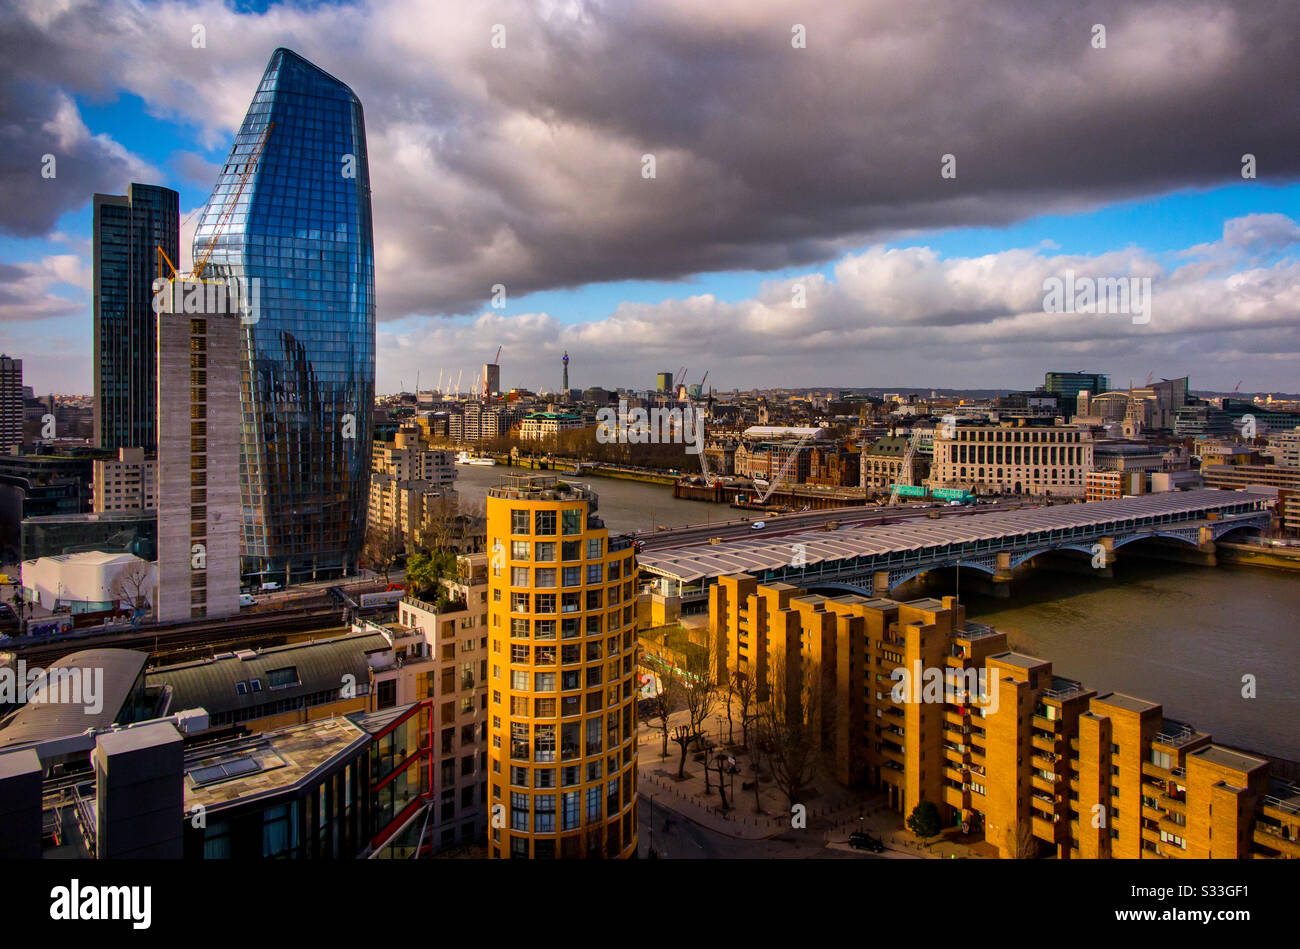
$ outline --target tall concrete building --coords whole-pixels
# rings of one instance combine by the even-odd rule
[[[176,191],[158,186],[132,183],[124,196],[95,194],[93,209],[93,429],[95,445],[102,448],[140,447],[151,451],[155,446],[156,394],[154,281],[158,274],[157,250],[160,246],[174,264],[179,260],[179,196]]]
[[[155,601],[158,621],[164,622],[233,615],[239,611],[240,573],[239,527],[240,523],[239,454],[233,449],[239,442],[241,416],[239,390],[241,321],[237,310],[215,310],[201,314],[161,312],[157,320],[158,405],[156,479],[158,526],[158,589]]]
[[[22,378],[22,360],[0,354],[0,453],[8,453],[14,448],[22,444],[25,408]]]
[[[488,844],[491,858],[631,857],[637,843],[635,674],[636,628],[634,553],[629,542],[612,540],[597,513],[597,497],[588,487],[545,477],[513,477],[488,492],[490,691],[490,813],[495,814]]]
[[[345,575],[355,570],[364,539],[371,458],[375,368],[374,262],[370,188],[364,118],[360,101],[346,85],[286,48],[274,51],[194,235],[195,259],[211,250],[206,276],[239,277],[257,303],[243,327],[241,472],[243,569],[248,579],[285,583]]]
[[[657,374],[656,385],[656,391],[661,394],[671,394],[673,391],[673,372],[661,372]]]
[[[487,399],[494,395],[499,394],[500,390],[500,365],[496,363],[484,364],[483,371],[483,386],[481,394],[484,399]]]

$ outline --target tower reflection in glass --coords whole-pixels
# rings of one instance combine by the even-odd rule
[[[287,49],[275,50],[196,229],[193,248],[196,265],[210,251],[203,276],[258,281],[257,307],[244,318],[241,369],[241,551],[245,581],[286,583],[338,576],[354,570],[364,536],[370,465],[375,363],[375,319],[371,201],[363,112],[359,100],[347,86]]]

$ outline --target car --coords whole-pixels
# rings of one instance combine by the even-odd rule
[[[261,590],[264,592],[271,592],[280,590],[282,585],[277,582],[266,582],[261,585]]]
[[[849,843],[854,849],[863,850],[874,853],[881,853],[885,848],[883,842],[878,838],[864,832],[855,832],[849,836]]]
[[[760,530],[765,528],[765,521],[759,521],[752,524],[751,527],[752,530]]]

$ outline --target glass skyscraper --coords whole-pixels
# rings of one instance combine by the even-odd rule
[[[125,196],[95,194],[93,205],[93,418],[95,443],[102,448],[140,447],[152,451],[156,445],[156,329],[152,284],[157,275],[157,247],[161,247],[172,261],[177,260],[179,240],[179,194],[164,187],[132,183]]]
[[[257,290],[245,291],[258,305],[244,320],[241,365],[241,549],[245,579],[285,583],[338,576],[355,569],[365,530],[370,465],[375,368],[375,318],[371,202],[363,113],[359,100],[347,86],[287,49],[275,50],[196,230],[193,247],[196,264],[212,246],[203,276],[257,281]]]

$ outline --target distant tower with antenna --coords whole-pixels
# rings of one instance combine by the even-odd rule
[[[569,356],[566,350],[562,359],[563,368],[561,398],[561,401],[567,402],[569,397],[569,379],[568,372]]]

